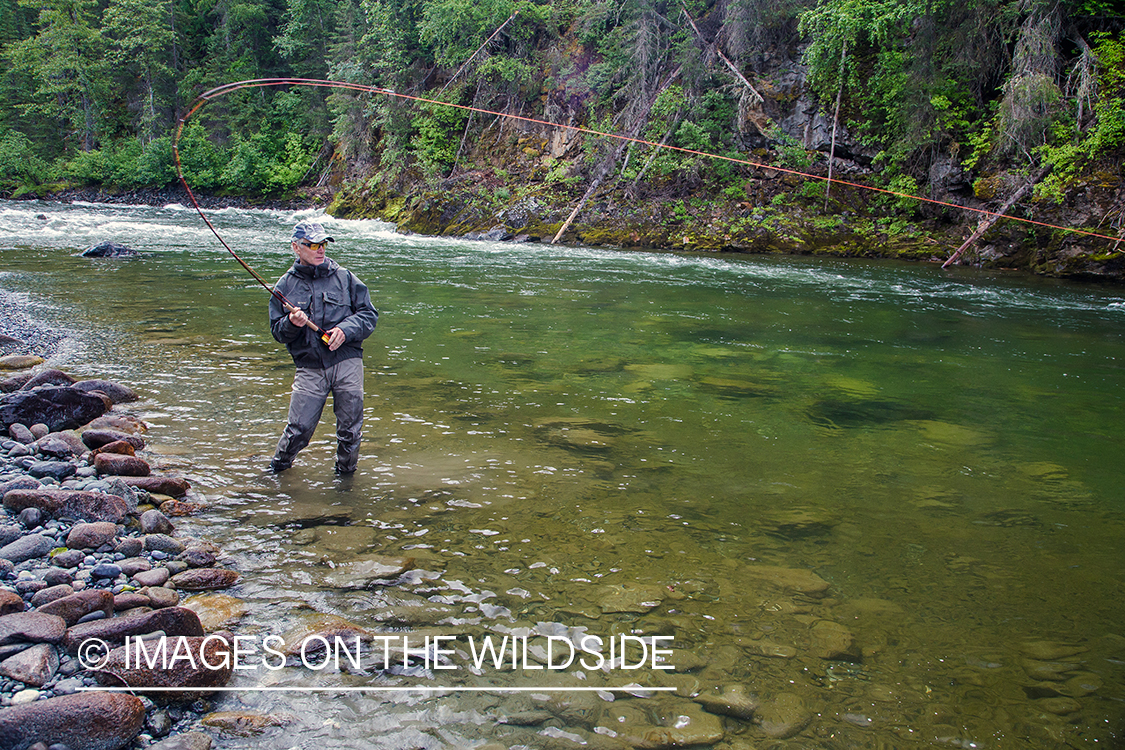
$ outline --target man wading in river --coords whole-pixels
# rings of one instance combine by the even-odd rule
[[[276,295],[271,298],[269,311],[272,335],[285,345],[297,366],[286,425],[270,467],[275,473],[289,469],[297,453],[307,446],[319,421],[329,393],[333,394],[333,409],[337,422],[337,450],[335,468],[336,474],[351,475],[357,468],[363,417],[363,381],[362,342],[374,331],[378,315],[372,304],[367,287],[352,273],[325,256],[326,242],[334,242],[319,223],[301,222],[294,227],[291,246],[296,256],[295,264],[274,286],[297,310],[287,313]],[[327,345],[317,332],[307,325],[311,320],[328,338]]]

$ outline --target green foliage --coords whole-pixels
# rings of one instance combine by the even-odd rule
[[[467,115],[464,110],[429,104],[425,104],[420,107],[423,113],[415,117],[412,123],[417,132],[411,143],[411,151],[427,172],[432,173],[448,169],[453,163],[461,137]]]
[[[3,133],[0,139],[0,187],[13,188],[22,185],[36,185],[45,179],[47,172],[47,164],[36,154],[31,140],[20,131],[10,130]]]
[[[207,137],[204,127],[197,122],[190,122],[184,128],[178,145],[181,167],[185,178],[192,189],[213,190],[221,185],[220,178],[225,161],[224,155]]]
[[[1099,96],[1094,107],[1094,118],[1085,132],[1071,139],[1065,139],[1061,133],[1057,133],[1053,143],[1046,144],[1036,151],[1043,164],[1052,166],[1052,172],[1036,187],[1035,196],[1060,202],[1064,199],[1067,191],[1080,177],[1085,169],[1096,160],[1110,154],[1125,151],[1125,42],[1108,34],[1096,34],[1091,36],[1098,65],[1098,82]]]

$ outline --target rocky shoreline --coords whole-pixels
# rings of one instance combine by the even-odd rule
[[[18,353],[0,357],[0,440],[0,496],[5,506],[0,518],[0,748],[17,750],[112,750],[147,747],[159,750],[208,750],[210,736],[189,730],[208,709],[207,688],[224,685],[231,677],[231,668],[208,669],[202,662],[226,646],[230,633],[205,630],[206,613],[182,602],[185,593],[227,588],[240,577],[223,563],[221,550],[211,543],[176,534],[174,518],[198,512],[205,507],[184,478],[155,475],[145,453],[144,424],[121,406],[138,398],[129,387],[99,379],[79,381],[60,370],[47,368],[40,354]],[[131,640],[162,638],[198,658],[172,669],[140,668],[128,661],[126,646]],[[59,339],[29,339],[30,345],[9,334],[3,341],[5,351],[53,348]],[[199,690],[153,694],[158,700],[137,696],[147,688],[187,687]],[[135,687],[131,692],[110,692],[99,688]],[[24,333],[37,326],[24,320]]]

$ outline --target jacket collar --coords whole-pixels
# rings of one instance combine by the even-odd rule
[[[292,273],[302,277],[312,279],[323,278],[332,274],[340,267],[332,258],[325,258],[324,262],[317,266],[308,266],[295,261],[291,270]]]

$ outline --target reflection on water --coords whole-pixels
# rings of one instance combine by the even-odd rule
[[[246,602],[239,633],[285,635],[332,614],[369,634],[449,637],[451,670],[418,658],[386,669],[373,655],[341,672],[297,666],[239,674],[237,684],[283,687],[541,687],[531,692],[244,692],[217,699],[217,709],[267,711],[288,724],[248,737],[224,735],[222,748],[329,747],[630,747],[1061,747],[1114,744],[1121,732],[1125,635],[1122,631],[1122,462],[1125,302],[1118,290],[907,265],[693,257],[461,242],[398,236],[381,223],[325,220],[337,240],[334,256],[368,283],[382,317],[367,350],[366,440],[358,474],[350,481],[332,477],[332,424],[326,423],[291,471],[277,478],[264,471],[285,417],[292,366],[266,329],[266,294],[224,254],[194,215],[180,209],[0,203],[0,228],[19,245],[3,250],[2,290],[26,296],[30,313],[75,336],[57,363],[79,374],[117,376],[148,396],[139,408],[166,466],[191,478],[213,507],[180,527],[220,543],[245,576],[232,593]],[[542,671],[548,635],[575,645],[586,635],[673,639],[673,670],[582,667]],[[226,210],[216,217],[225,238],[267,279],[286,268],[288,229],[301,214]],[[527,662],[473,665],[473,647],[506,636],[531,644]],[[87,260],[73,254],[106,238],[146,253],[130,261]],[[388,558],[413,558],[413,568],[391,581],[379,576]],[[604,691],[630,684],[677,689],[650,695]],[[603,692],[546,692],[546,687],[602,687]]]

